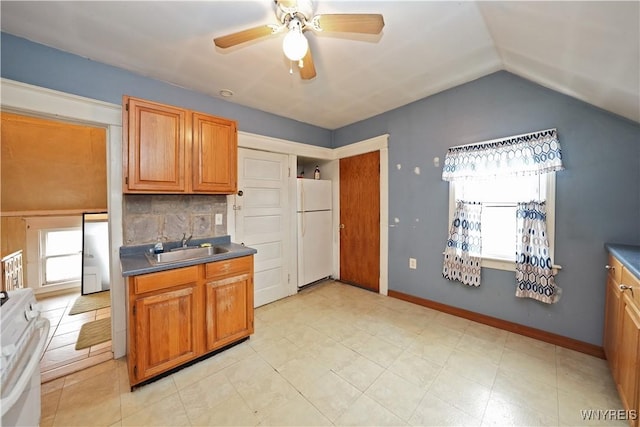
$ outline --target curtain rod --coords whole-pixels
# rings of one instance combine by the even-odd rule
[[[551,128],[543,130],[535,131],[517,135],[489,140],[454,146],[448,148],[451,149],[462,148],[475,145],[486,144],[500,141],[510,139],[517,138],[534,134],[543,132],[552,131],[557,131],[557,128]]]

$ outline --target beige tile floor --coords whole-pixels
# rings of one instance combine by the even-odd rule
[[[48,318],[50,322],[49,340],[40,364],[40,368],[43,382],[50,381],[104,362],[113,358],[111,350],[111,341],[99,344],[86,349],[74,350],[80,329],[84,323],[110,316],[110,307],[69,316],[69,313],[76,299],[80,295],[78,291],[50,296],[44,295],[37,298],[41,308],[42,316]]]
[[[403,425],[542,425],[627,425],[625,421],[583,420],[581,410],[619,409],[621,405],[605,361],[566,349],[335,282],[328,282],[256,310],[255,333],[250,340],[197,364],[130,392],[125,359],[113,360],[42,385],[42,426],[100,425],[111,426],[152,425],[156,426],[275,425],[305,426],[326,425],[364,426]]]

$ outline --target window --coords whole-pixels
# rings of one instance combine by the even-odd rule
[[[63,216],[39,216],[25,217],[26,227],[26,241],[25,284],[32,287],[35,293],[44,293],[74,288],[78,288],[81,283],[82,259],[82,215],[67,215]]]
[[[559,266],[553,265],[555,200],[555,172],[563,169],[561,149],[555,128],[479,143],[450,147],[446,155],[442,178],[450,183],[450,229],[444,253],[443,272],[444,278],[471,286],[480,286],[482,266],[515,271],[517,297],[530,298],[549,304],[557,303],[562,292],[553,279]]]
[[[525,202],[533,200],[546,201],[547,215],[547,230],[549,238],[551,256],[553,260],[554,234],[554,219],[555,171],[547,174],[460,180],[450,182],[450,194],[449,225],[452,219],[456,200],[482,202],[482,267],[487,267],[514,271],[516,232],[516,210],[518,202]]]
[[[81,259],[82,255],[82,231],[78,228],[67,228],[63,229],[48,229],[40,230],[41,242],[41,257],[42,286],[49,286],[75,281],[79,281],[81,277],[82,265]]]

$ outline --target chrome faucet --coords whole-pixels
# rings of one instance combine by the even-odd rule
[[[194,236],[190,235],[189,237],[186,237],[186,233],[183,233],[183,237],[181,240],[181,246],[184,248],[186,248],[188,243],[191,239]]]

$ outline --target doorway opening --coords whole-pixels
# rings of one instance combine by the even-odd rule
[[[50,320],[51,327],[45,352],[40,364],[43,381],[47,381],[113,358],[111,340],[110,297],[98,308],[72,312],[77,300],[81,296],[83,280],[83,256],[87,254],[84,242],[83,223],[84,212],[104,212],[107,208],[107,133],[106,128],[60,120],[2,112],[2,214],[3,226],[10,225],[11,232],[2,235],[2,252],[22,251],[26,256],[23,260],[23,286],[32,288],[41,306],[42,315]],[[110,251],[108,229],[100,253],[99,263],[106,266],[105,278],[109,282]],[[99,342],[84,339],[95,320],[108,327]],[[97,258],[94,250],[92,257]]]

